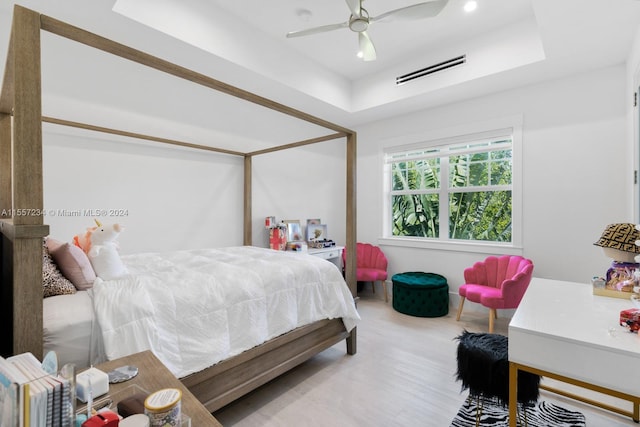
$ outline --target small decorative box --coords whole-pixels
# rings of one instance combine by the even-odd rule
[[[631,309],[627,309],[620,312],[620,325],[628,329],[632,332],[638,332],[640,329],[640,309],[633,308]]]
[[[76,395],[79,400],[84,403],[87,403],[90,394],[93,399],[109,392],[109,381],[108,374],[96,368],[92,367],[91,368],[80,373],[76,377]]]

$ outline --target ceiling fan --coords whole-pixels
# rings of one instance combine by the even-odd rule
[[[376,51],[372,41],[367,31],[370,25],[376,22],[395,19],[402,20],[412,20],[430,18],[438,15],[448,2],[448,0],[434,0],[420,3],[389,11],[374,17],[370,16],[367,10],[361,6],[364,0],[345,0],[351,12],[350,18],[346,22],[321,26],[297,31],[293,31],[286,34],[286,38],[298,37],[310,35],[344,28],[348,28],[352,31],[358,33],[359,43],[359,49],[358,56],[365,61],[372,61],[376,59]]]

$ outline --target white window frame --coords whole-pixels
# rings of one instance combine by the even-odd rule
[[[467,124],[393,139],[384,142],[382,146],[380,163],[382,167],[382,224],[383,236],[377,240],[380,245],[423,248],[430,249],[498,254],[522,255],[522,219],[523,191],[522,180],[523,172],[522,149],[522,115],[518,115],[481,122]],[[512,242],[502,242],[449,240],[448,235],[435,239],[406,236],[392,236],[391,223],[391,200],[390,196],[391,186],[391,164],[387,164],[385,160],[388,154],[417,149],[464,143],[506,134],[512,135]],[[441,203],[440,210],[440,215],[448,215],[448,203]],[[448,188],[441,189],[446,192]]]

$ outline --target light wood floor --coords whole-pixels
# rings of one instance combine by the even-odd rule
[[[374,294],[368,289],[360,293],[358,307],[362,320],[358,327],[358,353],[353,356],[346,355],[344,342],[334,346],[286,374],[215,413],[216,418],[226,427],[288,426],[409,426],[448,427],[467,394],[460,392],[460,384],[455,381],[456,360],[455,355],[457,343],[454,339],[464,328],[474,332],[487,332],[488,312],[465,311],[460,322],[455,322],[455,307],[451,307],[448,316],[437,318],[421,318],[404,315],[393,310],[391,303],[385,304],[380,291]],[[629,419],[542,391],[541,399],[581,412],[587,417],[587,426],[599,427],[614,426],[638,426]],[[507,334],[509,318],[501,317],[496,320],[495,333]]]

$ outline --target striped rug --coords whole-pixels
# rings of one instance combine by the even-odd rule
[[[583,413],[568,410],[559,406],[544,401],[540,401],[535,405],[528,406],[526,417],[528,427],[586,427],[586,422]],[[496,401],[491,399],[485,399],[482,410],[480,426],[493,427],[508,427],[508,408],[503,406]],[[470,427],[476,425],[476,399],[472,398],[465,401],[451,424],[451,427]],[[518,410],[520,421],[517,425],[524,425],[524,420],[522,410],[522,405]]]

